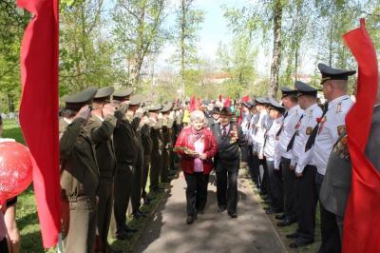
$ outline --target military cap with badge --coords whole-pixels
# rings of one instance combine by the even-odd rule
[[[96,102],[110,102],[110,98],[113,92],[114,92],[114,88],[110,86],[111,87],[105,87],[99,88],[95,96],[94,97],[93,101]]]
[[[280,89],[282,93],[281,99],[282,99],[289,96],[297,96],[298,92],[299,91],[286,87],[281,87]]]
[[[298,97],[303,96],[308,96],[317,97],[317,94],[318,90],[312,87],[305,83],[300,81],[296,81],[295,84],[296,89],[298,93]]]
[[[119,90],[114,92],[113,95],[113,100],[122,101],[120,102],[127,101],[128,101],[130,97],[133,92],[133,88],[131,87],[129,87],[123,90]]]
[[[325,64],[321,63],[318,64],[318,68],[320,71],[322,76],[321,80],[321,84],[329,80],[348,80],[348,77],[355,74],[357,72],[354,70],[347,70],[337,69],[330,67]]]
[[[268,97],[268,102],[271,110],[272,109],[279,111],[280,113],[284,113],[285,112],[285,108],[273,98],[271,96],[269,99]]]
[[[65,105],[65,109],[68,109],[77,112],[84,106],[87,105],[91,105],[92,101],[98,90],[98,89],[94,87],[90,87],[83,90],[75,94],[67,96],[64,99]]]

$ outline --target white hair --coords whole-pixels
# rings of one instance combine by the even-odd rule
[[[204,111],[198,110],[193,110],[195,111],[191,112],[190,117],[190,121],[192,122],[196,120],[203,120],[203,121],[205,120],[205,116],[203,112]]]

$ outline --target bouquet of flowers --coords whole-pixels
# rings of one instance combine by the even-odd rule
[[[236,143],[238,139],[238,132],[236,126],[234,126],[232,130],[230,132],[230,141],[231,145],[232,143]]]
[[[191,156],[195,156],[198,155],[198,152],[195,151],[183,146],[184,147],[177,147],[173,148],[174,153],[175,152],[182,151],[187,155]]]

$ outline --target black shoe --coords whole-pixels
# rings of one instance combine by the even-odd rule
[[[142,212],[139,210],[138,210],[132,214],[133,216],[133,217],[137,219],[143,217],[141,218],[146,218],[147,217],[146,213]]]
[[[188,215],[186,221],[187,224],[192,224],[194,221],[194,216],[192,215]]]
[[[221,213],[225,211],[226,209],[226,207],[222,207],[224,206],[218,208],[218,212]]]
[[[274,217],[279,220],[283,220],[285,218],[285,214],[279,214]]]
[[[289,245],[290,248],[296,248],[311,244],[315,241],[313,240],[297,240],[295,241],[290,244]]]
[[[228,215],[232,218],[237,218],[237,216],[238,218],[237,213],[230,213],[229,211]]]
[[[129,233],[135,233],[139,230],[132,228],[131,228],[126,225],[123,227],[124,232]]]
[[[297,231],[290,234],[288,234],[287,233],[286,238],[295,239],[299,237],[299,233]]]
[[[294,219],[287,218],[283,219],[284,220],[278,222],[277,225],[277,226],[281,227],[290,225],[294,223],[295,221]]]
[[[123,230],[119,230],[116,232],[116,236],[117,240],[126,240],[129,236],[127,232]]]
[[[277,210],[273,208],[269,208],[268,211],[267,209],[265,213],[268,214],[276,214],[281,213],[281,210]]]

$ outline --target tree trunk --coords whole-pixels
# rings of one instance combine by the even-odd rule
[[[282,7],[281,0],[277,0],[276,3],[274,13],[274,20],[273,18],[274,23],[273,32],[274,30],[273,49],[273,55],[271,67],[270,80],[268,95],[271,97],[275,97],[278,89],[278,87],[279,71],[281,62],[281,50],[282,52],[281,39],[282,17]]]
[[[186,90],[185,83],[185,33],[187,24],[186,23],[186,15],[187,11],[186,6],[186,0],[181,0],[181,9],[182,13],[181,26],[180,45],[181,57],[181,66],[180,73],[181,77],[182,87],[181,86],[183,96],[185,97],[186,95],[185,88]]]

